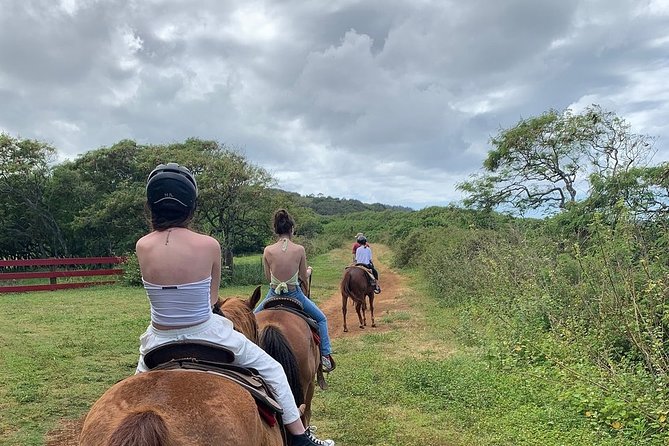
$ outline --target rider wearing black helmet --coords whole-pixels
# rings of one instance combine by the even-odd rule
[[[147,206],[150,212],[152,228],[159,231],[173,227],[186,227],[192,219],[196,208],[198,191],[197,183],[192,173],[186,168],[176,163],[159,164],[148,176],[146,189],[147,199]]]
[[[212,306],[217,302],[221,275],[221,250],[219,242],[212,237],[190,230],[189,224],[193,217],[197,202],[198,190],[194,176],[188,169],[175,163],[158,165],[148,177],[146,192],[152,232],[137,240],[136,251],[145,289],[150,302],[151,323],[140,339],[140,356],[136,373],[148,371],[143,357],[147,351],[168,342],[178,340],[202,340],[221,344],[236,353],[233,364],[256,369],[272,389],[283,410],[283,420],[286,424],[286,430],[292,434],[292,445],[323,446],[335,445],[331,440],[319,440],[302,423],[283,368],[262,349],[235,330],[231,322],[223,316],[212,313]]]
[[[365,236],[361,234],[358,234],[357,239],[358,248],[355,251],[355,262],[360,265],[367,267],[371,270],[375,280],[374,283],[375,290],[373,291],[377,294],[381,292],[381,289],[378,283],[378,272],[375,268],[373,264],[372,257],[372,252],[371,247],[367,244],[367,240]]]

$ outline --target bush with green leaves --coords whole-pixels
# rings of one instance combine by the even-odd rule
[[[122,277],[121,282],[128,286],[142,286],[142,277],[138,260],[136,254],[133,252],[125,255],[125,260],[122,265],[124,272]]]
[[[454,335],[468,345],[483,347],[496,362],[515,369],[530,367],[535,374],[563,383],[565,401],[586,417],[594,429],[649,445],[667,436],[669,356],[669,262],[662,225],[657,222],[638,223],[620,212],[614,220],[600,218],[595,214],[581,221],[588,224],[577,231],[552,231],[554,221],[511,220],[488,229],[474,224],[466,225],[430,210],[409,215],[407,219],[425,219],[393,241],[395,266],[413,268],[422,272],[430,291],[462,321]]]

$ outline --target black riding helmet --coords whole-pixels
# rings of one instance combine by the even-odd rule
[[[146,189],[147,199],[150,206],[155,209],[165,208],[166,209],[194,209],[196,205],[196,201],[198,193],[197,183],[192,173],[186,168],[176,163],[159,164],[148,176]]]
[[[357,238],[357,242],[361,245],[365,245],[367,243],[367,239],[363,236],[361,236]]]

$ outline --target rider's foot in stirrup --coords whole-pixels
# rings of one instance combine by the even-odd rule
[[[308,427],[303,434],[299,435],[294,435],[292,439],[292,446],[334,446],[335,442],[329,439],[323,440],[318,439]]]
[[[381,293],[381,288],[378,283],[375,286],[374,293],[377,294]]]
[[[336,365],[333,358],[332,358],[331,354],[327,354],[329,355],[325,355],[321,356],[321,364],[323,372],[329,373],[335,369]]]

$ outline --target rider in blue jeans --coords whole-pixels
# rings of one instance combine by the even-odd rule
[[[328,331],[327,319],[323,312],[307,297],[299,286],[300,280],[304,283],[308,283],[308,279],[311,274],[311,267],[307,267],[305,248],[291,240],[294,232],[295,222],[288,212],[282,208],[275,212],[273,225],[275,233],[278,237],[278,241],[264,249],[263,256],[263,264],[265,276],[270,282],[270,287],[265,299],[254,309],[256,313],[263,309],[268,299],[278,295],[295,299],[301,303],[305,312],[317,322],[319,330],[320,340],[321,362],[323,371],[330,372],[335,368]]]

